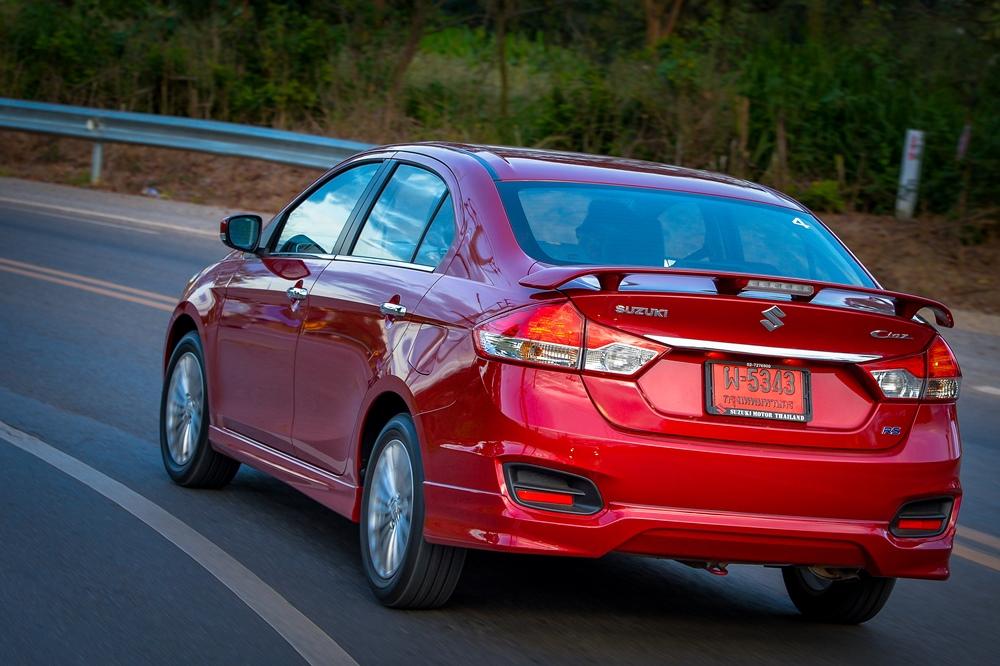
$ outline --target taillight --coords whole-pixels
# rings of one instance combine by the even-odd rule
[[[932,399],[953,400],[958,398],[960,386],[961,372],[954,354],[943,338],[938,335],[927,352],[927,383],[924,394],[925,398]]]
[[[589,371],[623,375],[632,375],[658,356],[666,347],[637,336],[603,326],[588,320],[586,330],[586,347],[584,363],[584,369]]]
[[[627,376],[635,374],[668,348],[663,345],[586,320],[569,301],[526,307],[481,324],[474,329],[474,337],[477,349],[485,356],[540,365]]]
[[[866,367],[875,380],[885,397],[896,399],[919,399],[924,391],[925,359],[923,353],[914,356],[869,364]]]
[[[584,319],[567,300],[559,304],[549,304],[521,309],[478,326],[475,330],[475,340],[480,351],[487,356],[536,364],[568,368],[579,368]]]
[[[959,393],[961,374],[956,358],[942,337],[936,336],[928,350],[919,354],[903,358],[869,363],[864,366],[873,378],[886,398],[897,399],[957,400]]]

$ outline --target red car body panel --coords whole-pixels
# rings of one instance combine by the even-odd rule
[[[415,144],[354,156],[334,171],[373,157],[401,159],[430,168],[446,182],[455,203],[455,241],[434,272],[328,256],[301,260],[233,253],[192,280],[170,322],[166,355],[183,332],[196,327],[204,342],[212,424],[209,438],[217,450],[274,475],[352,520],[358,520],[366,419],[388,395],[412,414],[422,446],[426,511],[424,536],[430,542],[495,550],[597,557],[615,550],[700,561],[861,567],[878,576],[946,579],[960,501],[960,441],[954,402],[886,401],[859,364],[779,359],[811,370],[814,412],[809,423],[767,422],[706,414],[702,386],[706,359],[748,360],[745,354],[674,348],[633,378],[623,379],[484,359],[473,343],[472,327],[506,311],[548,300],[570,300],[586,318],[630,333],[679,338],[879,356],[924,351],[937,334],[929,325],[898,316],[783,301],[787,324],[776,337],[758,324],[759,313],[774,301],[721,295],[617,293],[532,288],[520,280],[545,267],[526,255],[514,236],[497,188],[496,180],[540,180],[619,184],[729,197],[804,210],[795,202],[767,188],[712,174],[619,159],[447,144]],[[604,506],[589,516],[526,507],[513,499],[503,470],[506,463],[526,463],[585,477],[598,487]],[[946,530],[934,537],[894,537],[888,527],[904,503],[937,496],[955,499]],[[611,303],[670,308],[670,318],[637,320],[616,316]],[[289,286],[306,286],[310,296],[296,307],[283,294]],[[395,320],[380,314],[380,303],[402,304],[410,314]],[[881,328],[907,335],[905,342],[868,335]],[[716,319],[724,302],[727,322]]]
[[[289,301],[285,290],[296,286],[311,289],[322,271],[331,262],[327,260],[254,257],[243,259],[230,278],[217,326],[216,351],[216,407],[221,418],[220,425],[242,431],[264,444],[288,453],[292,452],[293,374],[290,369],[294,366],[299,338],[306,311],[299,301]],[[268,382],[261,382],[260,377],[268,377]]]

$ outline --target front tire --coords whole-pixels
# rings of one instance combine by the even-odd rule
[[[423,473],[418,440],[412,419],[407,414],[399,414],[388,422],[377,439],[367,466],[362,499],[360,536],[363,567],[373,592],[383,605],[394,608],[418,609],[437,608],[446,603],[455,589],[463,567],[466,553],[464,549],[428,543],[423,537],[424,512],[423,487]]]
[[[842,624],[859,624],[869,620],[879,613],[887,601],[894,587],[895,579],[874,577],[860,571],[856,578],[840,580],[827,580],[818,576],[806,567],[784,567],[783,576],[786,589],[793,603],[806,618],[817,621]]]
[[[209,413],[207,383],[205,377],[204,356],[200,340],[196,332],[190,332],[180,339],[172,353],[164,378],[160,408],[160,433],[161,453],[165,469],[173,481],[182,486],[197,488],[221,488],[230,482],[240,467],[238,462],[212,449],[208,439]]]

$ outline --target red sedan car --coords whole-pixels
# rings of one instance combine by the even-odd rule
[[[897,577],[946,579],[960,501],[960,439],[955,411],[961,373],[953,353],[922,313],[949,327],[951,313],[936,301],[884,290],[851,252],[805,207],[769,188],[721,175],[630,160],[523,149],[431,143],[379,148],[350,158],[319,179],[265,226],[257,215],[236,215],[222,221],[221,237],[233,252],[192,279],[168,325],[160,439],[166,471],[182,486],[221,487],[233,478],[241,462],[273,475],[360,524],[363,567],[377,597],[389,607],[436,607],[446,602],[458,582],[467,548],[596,558],[614,551],[672,558],[721,574],[731,562],[781,567],[791,600],[807,616],[825,621],[862,623],[882,609]]]

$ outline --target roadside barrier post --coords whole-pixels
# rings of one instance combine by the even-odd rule
[[[100,142],[94,142],[92,150],[92,158],[90,178],[90,183],[93,185],[100,183],[103,155],[103,144]]]
[[[914,213],[917,199],[921,162],[924,145],[924,132],[920,130],[908,129],[904,143],[898,192],[895,210],[897,218],[903,220],[912,218]]]

